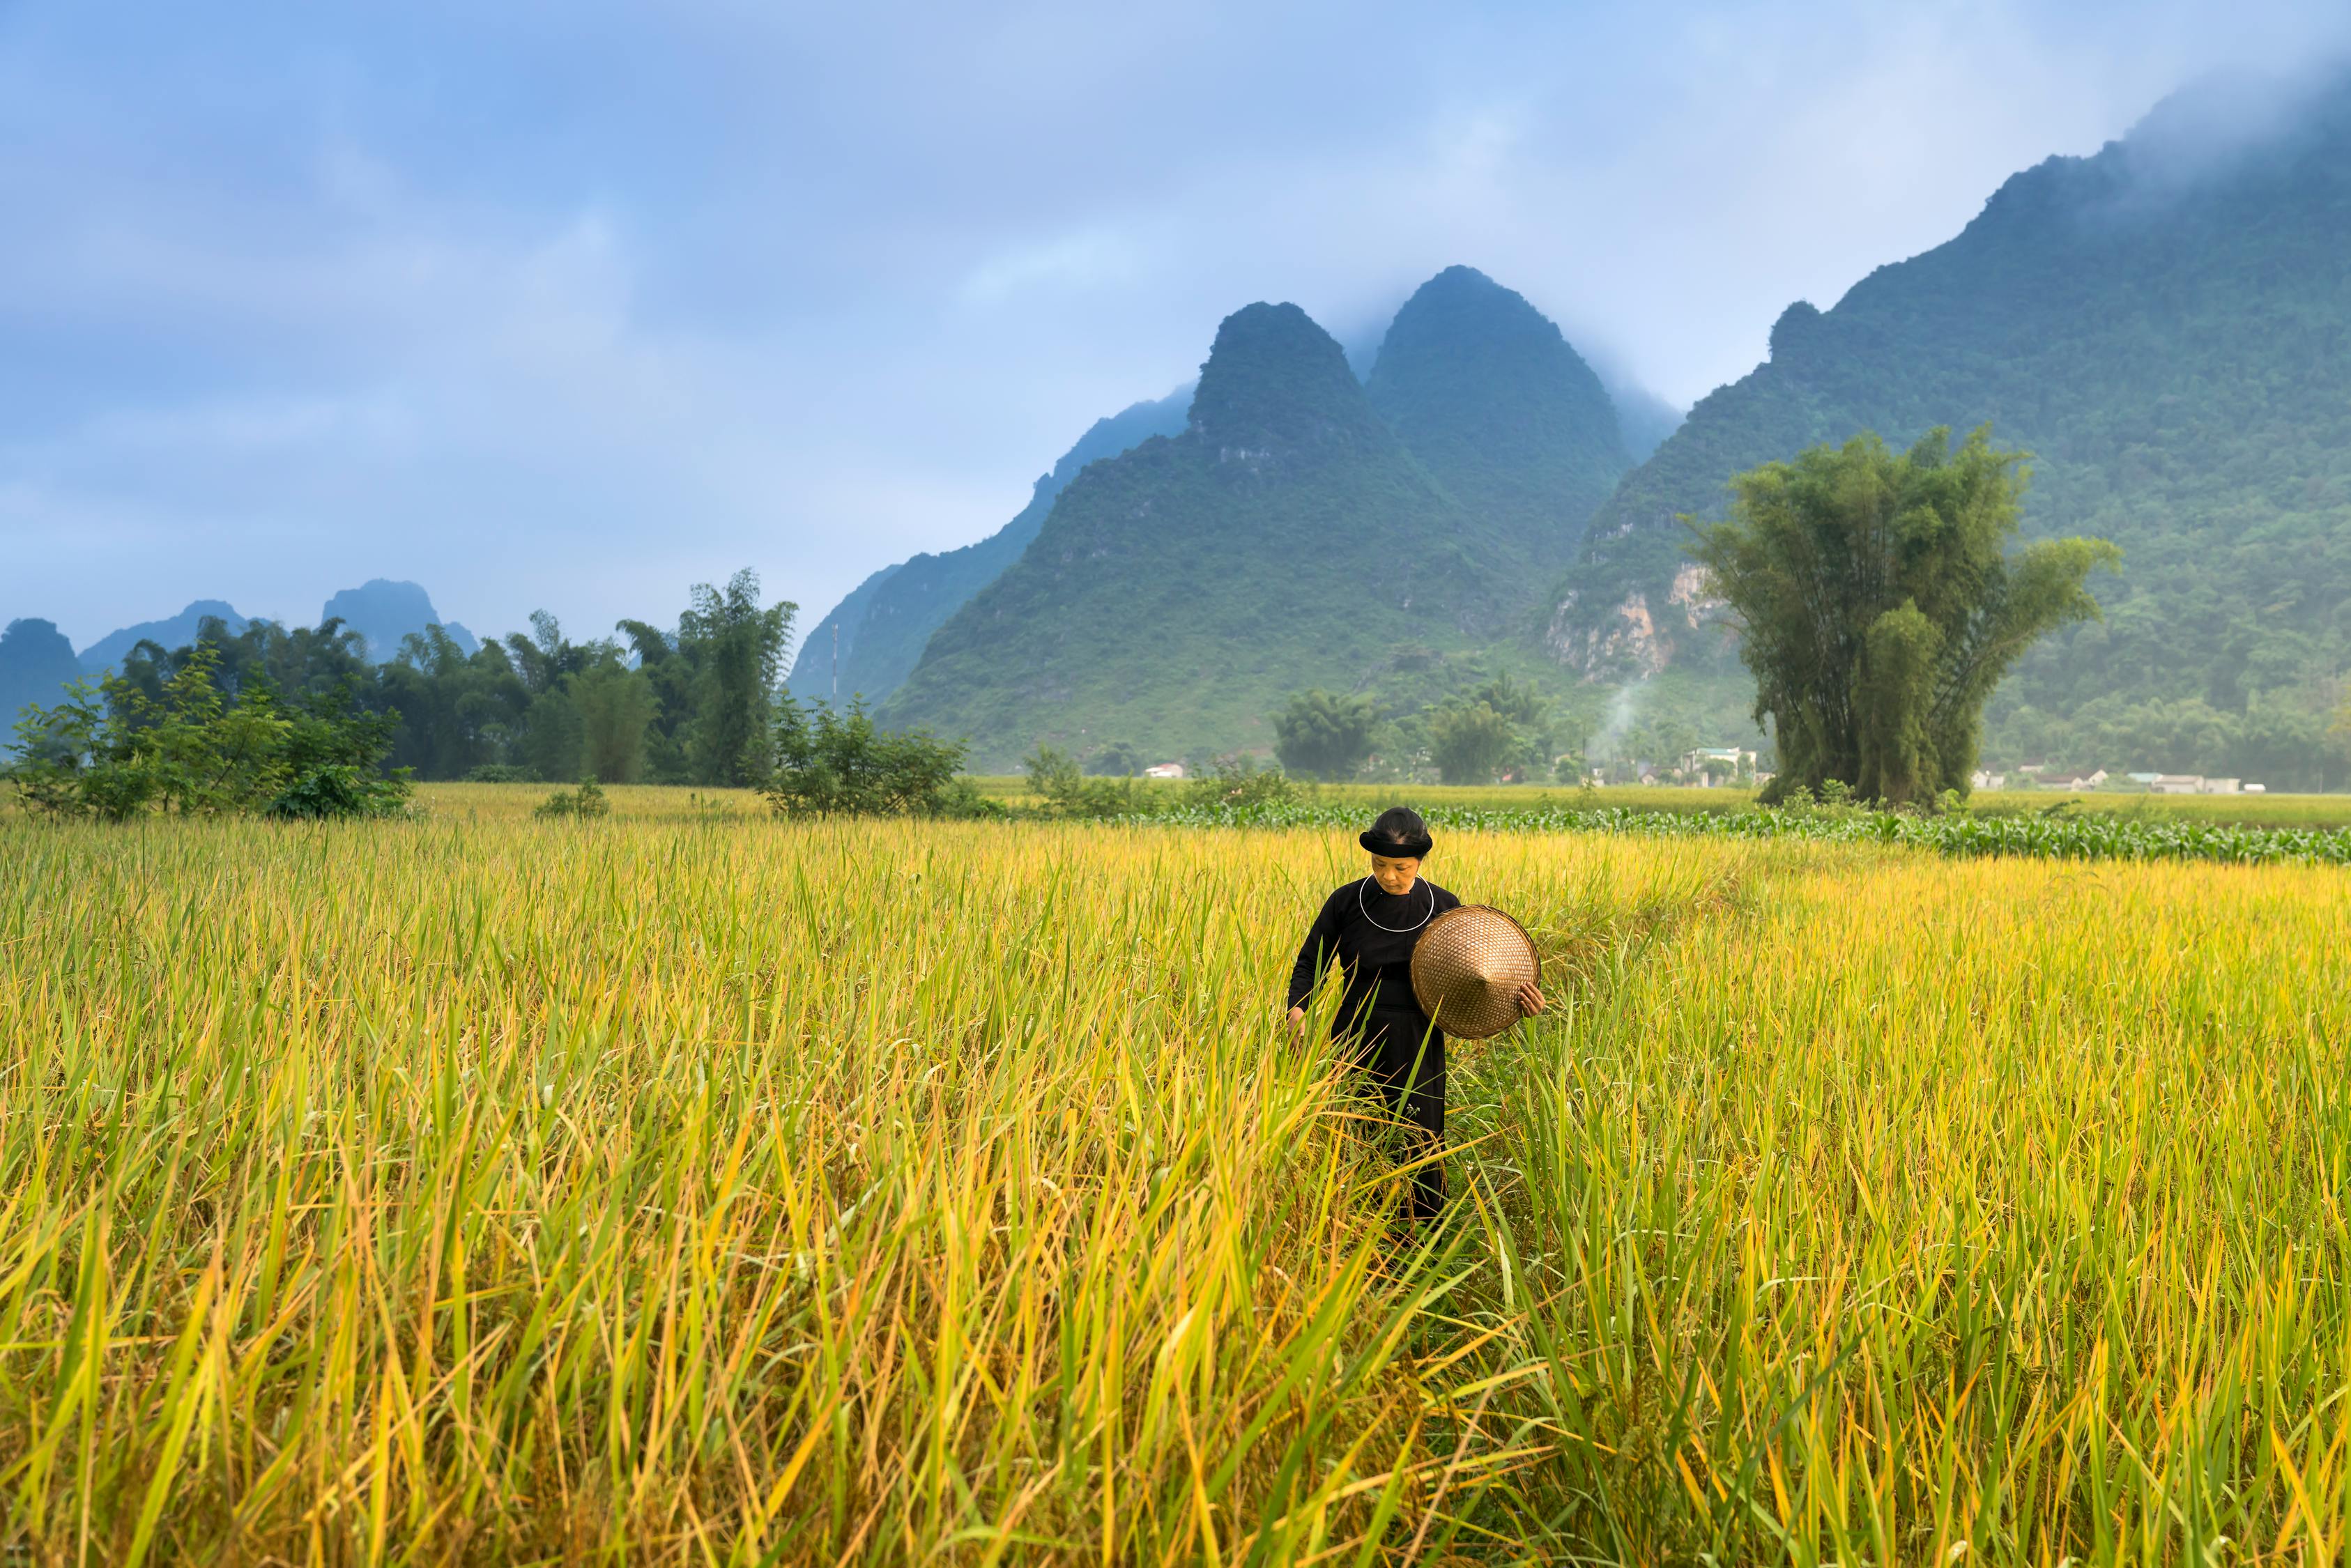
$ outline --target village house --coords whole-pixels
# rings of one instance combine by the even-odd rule
[[[1996,791],[2001,789],[2006,784],[2008,774],[1979,768],[1970,775],[1970,785],[1973,789]]]
[[[1143,771],[1143,778],[1157,779],[1184,779],[1186,776],[1186,768],[1181,762],[1165,762],[1145,768]]]
[[[2202,792],[2205,780],[2199,776],[2170,775],[2158,774],[2148,781],[2148,792],[2156,794],[2195,794]]]
[[[2103,768],[2089,773],[2062,772],[2043,775],[2036,781],[2040,789],[2081,792],[2096,789],[2105,783],[2109,776]]]
[[[1719,784],[1729,784],[1754,775],[1757,758],[1755,751],[1732,747],[1698,748],[1683,754],[1677,766],[1677,771],[1684,782],[1689,785],[1709,787]]]

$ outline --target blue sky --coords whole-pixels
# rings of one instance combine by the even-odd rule
[[[2009,172],[2118,136],[2164,93],[2208,68],[2289,67],[2351,47],[2351,8],[2331,4],[1758,4],[1652,6],[1322,4],[772,5],[720,3],[139,5],[0,2],[0,619],[49,617],[78,644],[204,596],[294,620],[366,577],[413,578],[476,632],[505,632],[542,605],[584,633],[625,614],[671,620],[691,584],[749,565],[810,623],[872,567],[991,531],[1089,421],[1193,375],[1219,318],[1252,298],[1294,299],[1343,337],[1364,335],[1419,279],[1457,260],[1480,267],[1550,311],[1585,351],[1682,404],[1750,368],[1790,299],[1828,304],[1870,268],[1947,239]]]

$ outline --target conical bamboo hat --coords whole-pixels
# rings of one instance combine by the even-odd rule
[[[1447,912],[1431,922],[1414,948],[1410,970],[1414,991],[1422,1009],[1443,1033],[1465,1039],[1484,1039],[1503,1031],[1522,1016],[1516,992],[1520,985],[1540,979],[1540,959],[1532,941],[1515,920],[1496,908],[1465,904]]]

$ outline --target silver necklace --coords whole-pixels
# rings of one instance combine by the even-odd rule
[[[1367,877],[1359,885],[1359,912],[1367,922],[1378,929],[1393,933],[1400,933],[1417,930],[1427,924],[1434,913],[1434,889],[1430,887],[1428,897],[1428,910],[1417,923],[1403,927],[1387,927],[1370,916],[1365,900],[1365,889],[1374,880]],[[1424,879],[1418,879],[1423,886],[1428,886]]]

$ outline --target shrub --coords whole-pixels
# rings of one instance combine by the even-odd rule
[[[534,779],[530,771],[523,767],[507,764],[482,764],[472,768],[464,775],[464,782],[500,784],[533,782]]]
[[[545,819],[579,819],[600,818],[609,814],[611,809],[609,800],[601,786],[592,779],[582,781],[576,790],[559,790],[534,810],[534,816]]]
[[[1134,815],[1147,809],[1149,797],[1134,779],[1087,778],[1071,757],[1053,747],[1041,747],[1025,761],[1031,792],[1040,799],[1040,813],[1050,816],[1074,819],[1106,820]]]
[[[759,789],[778,813],[786,815],[966,816],[987,814],[989,808],[968,782],[957,779],[967,749],[962,742],[943,742],[922,731],[883,731],[873,724],[861,698],[853,701],[844,716],[825,706],[807,708],[787,695],[781,704],[774,735],[773,770]]]
[[[220,650],[200,643],[173,674],[152,692],[114,674],[97,684],[75,682],[56,707],[29,706],[16,726],[18,760],[10,773],[27,806],[43,814],[123,821],[153,810],[183,815],[251,814],[305,818],[385,815],[402,810],[411,793],[407,769],[381,771],[397,715],[357,713],[340,691],[284,706],[266,681],[256,681],[232,697],[214,682]]]
[[[1204,808],[1236,810],[1286,803],[1301,799],[1302,792],[1299,785],[1279,768],[1263,767],[1247,755],[1217,760],[1212,770],[1191,782],[1186,790],[1191,804]]]

